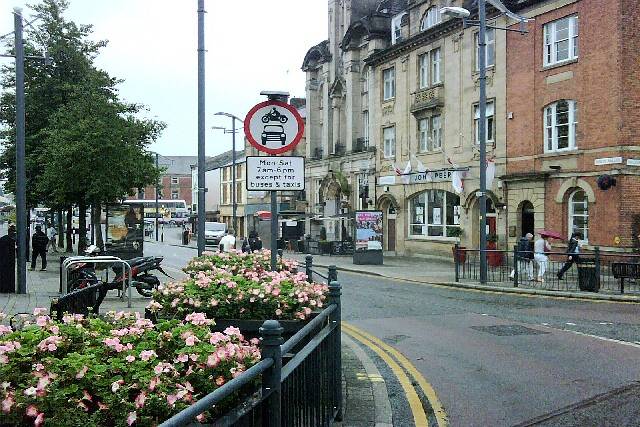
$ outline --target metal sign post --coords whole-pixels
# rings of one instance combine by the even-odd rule
[[[287,92],[277,92],[263,91],[260,95],[266,95],[269,100],[258,104],[251,109],[244,120],[244,128],[247,139],[257,150],[272,155],[262,157],[247,157],[246,180],[247,190],[270,190],[271,196],[271,270],[276,271],[277,255],[278,221],[277,191],[290,190],[304,190],[304,159],[300,164],[299,158],[291,157],[277,157],[273,155],[281,154],[294,149],[301,139],[304,131],[304,122],[296,109],[287,103],[289,95]],[[291,185],[285,188],[282,184]]]

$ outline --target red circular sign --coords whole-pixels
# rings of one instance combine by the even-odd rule
[[[250,144],[260,151],[271,154],[280,154],[294,149],[301,139],[304,131],[304,123],[302,118],[295,107],[283,102],[270,100],[255,105],[248,113],[244,121],[244,128],[245,134]]]

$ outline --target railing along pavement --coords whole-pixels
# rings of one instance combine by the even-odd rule
[[[162,423],[160,427],[191,426],[197,416],[219,404],[231,395],[241,392],[248,385],[260,379],[261,388],[243,399],[235,408],[220,416],[210,425],[218,427],[237,426],[257,426],[280,427],[299,425],[304,426],[327,426],[342,419],[341,348],[341,287],[338,282],[335,265],[326,276],[312,270],[312,259],[306,259],[305,267],[310,281],[314,275],[336,279],[329,282],[328,306],[283,344],[283,329],[277,320],[266,320],[260,329],[262,360],[257,364],[179,413]]]
[[[533,253],[514,250],[487,250],[487,282],[508,286],[561,291],[572,291],[583,290],[596,292],[601,291],[609,293],[640,293],[640,278],[635,277],[621,279],[615,265],[640,264],[640,255],[624,252],[603,251],[596,247],[594,249],[577,254],[578,261],[573,263],[564,271],[560,279],[558,275],[568,261],[569,254],[565,252],[545,252],[548,257],[542,282],[537,281],[541,266],[533,257]],[[456,247],[454,259],[455,263],[455,281],[480,281],[480,250]],[[519,261],[514,264],[514,259]]]

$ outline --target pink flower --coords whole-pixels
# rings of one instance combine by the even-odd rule
[[[275,313],[277,316],[281,316],[283,312],[282,311],[281,309],[276,309]]]
[[[76,379],[80,379],[83,378],[88,370],[88,368],[86,365],[75,375]]]
[[[129,413],[126,422],[127,420],[127,425],[130,426],[137,420],[137,415],[135,411]]]
[[[216,378],[215,382],[217,386],[222,386],[225,382],[225,381],[224,377],[220,376]]]
[[[29,405],[26,410],[26,415],[33,418],[34,416],[35,418],[38,414],[38,410],[36,406],[34,405]]]
[[[142,409],[144,406],[146,399],[146,394],[143,390],[136,398],[135,401],[135,405],[137,409]]]
[[[88,392],[86,389],[84,390],[83,391],[83,399],[87,400],[91,402],[93,398],[92,397]]]
[[[12,332],[12,328],[8,326],[0,324],[0,336],[6,334],[10,333]]]
[[[219,332],[214,332],[216,333],[211,334],[210,339],[209,338],[210,343],[214,345],[221,341],[225,341],[227,338],[225,335]]]
[[[201,423],[203,423],[206,419],[205,415],[203,414],[205,413],[202,413],[196,416],[196,420],[200,422]]]
[[[158,377],[154,377],[150,380],[149,389],[149,390],[153,391],[158,384],[160,383],[160,379]]]
[[[15,403],[15,401],[12,393],[8,393],[5,398],[2,402],[2,411],[7,414],[11,412],[11,408]]]
[[[45,314],[46,314],[47,310],[46,308],[35,308],[33,312],[34,317],[35,316],[39,316]]]
[[[40,364],[42,363],[38,363],[34,365],[34,369],[35,371],[39,371],[44,370],[44,365]]]
[[[194,335],[190,335],[190,336],[186,338],[185,342],[187,346],[194,346],[196,342],[197,342],[201,341]]]
[[[89,411],[89,407],[82,401],[79,401],[77,406],[83,410],[83,411],[87,412]]]
[[[124,359],[128,362],[131,363],[135,360],[135,356],[131,355],[129,355]]]
[[[49,320],[49,317],[47,316],[38,316],[36,320],[36,325],[42,327],[46,326]]]
[[[189,359],[188,355],[186,354],[179,354],[177,358],[176,359],[177,362],[181,362],[183,363],[188,361]]]
[[[220,362],[220,358],[214,353],[215,354],[210,354],[207,359],[207,366],[215,368],[219,363]]]
[[[34,421],[34,427],[39,427],[43,425],[44,423],[44,413],[42,412],[38,414],[38,415]]]
[[[144,350],[140,353],[140,357],[143,361],[147,361],[149,360],[153,357],[157,357],[157,355],[155,351],[151,350]]]
[[[31,397],[36,395],[37,390],[36,388],[32,386],[24,390],[24,394],[27,396]]]
[[[166,396],[167,400],[167,403],[172,407],[176,406],[175,405],[175,403],[178,399],[178,396],[174,394],[170,394]]]
[[[117,392],[121,385],[124,384],[124,380],[120,379],[122,380],[118,380],[112,383],[111,388],[113,393]]]

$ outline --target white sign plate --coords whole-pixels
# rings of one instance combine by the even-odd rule
[[[250,191],[260,190],[275,191],[301,191],[305,189],[305,170],[303,157],[267,156],[248,156],[246,159],[246,189]]]
[[[640,166],[640,159],[627,159],[627,165],[630,166]]]
[[[294,149],[302,137],[304,129],[304,122],[296,108],[283,102],[270,100],[258,104],[251,109],[247,115],[244,122],[244,129],[247,140],[258,150],[270,154],[280,154]]]
[[[623,161],[622,157],[611,157],[607,158],[599,158],[595,159],[594,164],[597,165],[621,164]]]

